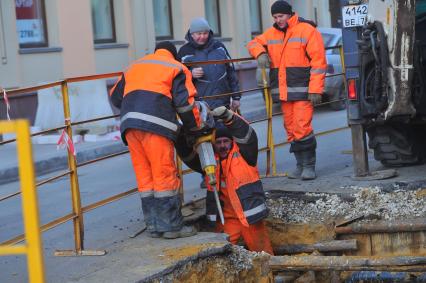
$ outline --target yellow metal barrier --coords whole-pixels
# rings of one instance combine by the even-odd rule
[[[68,175],[70,176],[70,181],[72,201],[72,212],[43,225],[39,228],[42,232],[46,231],[71,220],[73,221],[75,246],[74,250],[56,251],[55,255],[65,256],[78,255],[103,255],[106,251],[90,251],[84,249],[84,223],[83,218],[84,213],[125,197],[137,192],[137,187],[83,207],[81,205],[81,199],[78,179],[77,168],[91,164],[95,162],[128,153],[128,150],[82,163],[77,164],[75,157],[72,153],[68,152],[68,157],[69,169],[55,176],[42,181],[36,184],[37,187]],[[68,93],[68,83],[117,77],[121,75],[121,72],[113,73],[72,78],[35,87],[26,88],[9,91],[10,96],[22,93],[26,93],[56,86],[61,86],[65,120],[64,126],[50,129],[29,135],[30,136],[35,136],[54,131],[65,129],[71,140],[72,138],[72,126],[113,118],[117,118],[120,115],[101,117],[94,119],[74,122],[70,120],[70,111]],[[253,123],[267,121],[267,147],[259,149],[259,152],[266,151],[267,155],[266,168],[266,177],[285,176],[285,173],[277,173],[275,152],[275,148],[281,146],[285,145],[289,142],[282,142],[274,144],[272,117],[278,115],[282,115],[282,113],[272,113],[272,98],[267,83],[265,70],[262,70],[263,87],[244,90],[236,92],[241,94],[254,91],[262,91],[265,98],[266,118],[250,122]],[[177,157],[178,172],[182,182],[179,191],[183,202],[183,175],[191,173],[190,169],[183,170],[181,160]],[[240,58],[220,61],[194,62],[191,64],[219,64],[243,61],[253,60],[253,58]],[[0,244],[9,245],[18,243],[25,240],[25,235],[19,235]],[[343,71],[341,74],[335,74],[330,76],[345,75],[344,70],[343,54],[341,46],[333,47],[334,48],[340,48]],[[0,202],[21,193],[19,191],[0,198]],[[235,93],[227,93],[204,98],[209,99],[226,96],[230,96]],[[315,134],[318,136],[345,129],[348,127]],[[15,139],[0,142],[1,145],[15,141]],[[336,101],[319,104],[324,105]],[[271,173],[271,164],[272,166],[272,176]]]
[[[19,165],[19,175],[21,183],[22,197],[22,206],[24,223],[25,229],[26,241],[25,245],[14,246],[6,245],[0,245],[0,255],[11,254],[9,255],[23,254],[27,254],[27,263],[30,282],[39,283],[44,282],[44,263],[42,251],[42,244],[40,234],[39,222],[38,205],[35,187],[35,180],[32,156],[32,152],[30,138],[29,123],[25,120],[18,120],[11,122],[0,122],[0,133],[15,132],[17,136],[17,149]]]

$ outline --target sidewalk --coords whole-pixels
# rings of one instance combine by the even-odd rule
[[[68,162],[66,149],[57,149],[56,144],[33,144],[33,153],[34,167],[36,172],[36,176],[41,176],[56,171],[68,168]],[[120,152],[128,149],[123,144],[121,140],[116,141],[112,140],[111,141],[93,142],[84,142],[76,143],[77,159],[78,164],[84,162],[108,155]],[[18,180],[19,176],[16,147],[16,143],[11,143],[0,146],[0,185]],[[255,92],[243,95],[241,102],[241,111],[245,118],[250,121],[267,117],[261,92]],[[274,105],[274,111],[279,111],[279,105]]]

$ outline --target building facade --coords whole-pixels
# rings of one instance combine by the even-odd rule
[[[252,37],[272,25],[270,6],[275,0],[75,0],[71,1],[59,0],[0,0],[0,86],[10,89],[35,85],[71,77],[121,71],[133,60],[153,51],[156,42],[163,40],[172,40],[178,48],[182,45],[191,20],[196,17],[206,17],[214,30],[216,37],[223,41],[234,58],[247,57],[248,53],[245,47]],[[314,20],[321,26],[331,26],[328,0],[294,0],[289,2],[301,16]],[[239,63],[237,67],[243,68],[251,63]]]

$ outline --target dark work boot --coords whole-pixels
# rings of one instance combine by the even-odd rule
[[[194,226],[184,226],[178,231],[174,231],[164,232],[163,237],[163,238],[168,239],[172,239],[188,237],[192,236],[197,234],[197,231]]]
[[[316,153],[315,149],[313,149],[306,151],[302,151],[303,168],[301,176],[302,181],[303,180],[312,180],[316,178],[315,168],[316,160]]]
[[[141,194],[141,197],[142,209],[144,217],[145,223],[147,227],[147,231],[149,232],[149,236],[153,238],[157,238],[162,236],[161,233],[158,237],[157,232],[158,234],[157,229],[156,216],[157,212],[156,211],[155,199],[154,199],[153,195],[144,196],[148,194]]]
[[[288,173],[287,176],[290,179],[300,179],[301,177],[303,166],[302,168],[303,161],[302,156],[302,152],[298,151],[296,152],[294,152],[295,157],[297,162],[296,167],[293,171]]]

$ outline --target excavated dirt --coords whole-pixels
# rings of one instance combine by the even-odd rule
[[[218,244],[214,243],[207,243],[205,244],[195,245],[179,247],[180,248],[175,248],[165,249],[162,255],[161,255],[163,259],[171,262],[174,261],[180,260],[191,256],[195,254],[197,254],[203,250],[210,247],[214,247]]]
[[[226,254],[218,256],[212,256],[207,258],[191,261],[187,263],[177,270],[157,280],[153,280],[149,282],[159,282],[163,283],[170,282],[187,282],[191,283],[206,282],[210,283],[219,282],[231,283],[244,282],[263,283],[272,282],[272,274],[269,269],[268,263],[270,256],[265,253],[250,252],[239,246],[232,246],[231,251]],[[174,252],[170,251],[170,255],[175,256]],[[181,255],[186,254],[184,251]]]
[[[382,188],[376,187],[350,187],[357,192],[349,196],[342,197],[342,195],[321,193],[307,193],[299,197],[292,195],[287,196],[285,192],[278,197],[267,193],[268,199],[267,203],[270,210],[270,217],[281,220],[286,223],[328,223],[361,217],[363,217],[362,221],[366,221],[375,219],[392,220],[411,218],[426,217],[426,189],[422,188],[411,190],[404,190],[398,189],[391,191],[386,191]]]

